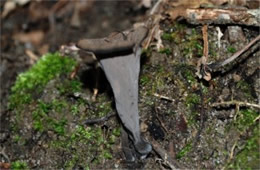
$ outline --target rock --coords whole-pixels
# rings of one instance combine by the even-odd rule
[[[243,41],[243,42],[246,41],[242,28],[239,26],[228,26],[228,30],[226,31],[228,31],[228,35],[230,43],[240,42]]]

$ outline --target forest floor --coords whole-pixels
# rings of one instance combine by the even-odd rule
[[[84,125],[86,120],[105,116],[116,113],[112,90],[101,69],[95,67],[94,63],[81,63],[79,70],[73,78],[70,77],[77,64],[75,60],[70,57],[61,57],[57,52],[61,45],[76,42],[83,37],[94,38],[107,36],[111,32],[129,29],[135,23],[143,20],[148,9],[141,6],[136,2],[128,1],[100,1],[92,2],[79,10],[80,23],[75,19],[70,4],[56,15],[55,22],[50,24],[53,19],[50,15],[44,15],[44,10],[48,12],[55,5],[56,1],[44,1],[39,3],[33,2],[19,7],[1,21],[1,52],[0,75],[1,89],[0,93],[1,103],[0,112],[1,118],[0,141],[0,168],[58,169],[62,168],[71,169],[168,169],[169,164],[155,152],[151,152],[145,160],[133,163],[125,162],[120,143],[120,121],[116,115],[107,120],[93,125]],[[160,25],[163,48],[156,50],[156,42],[152,42],[147,50],[143,51],[139,84],[139,103],[141,130],[147,141],[156,141],[161,148],[165,149],[172,159],[178,161],[182,168],[203,169],[219,169],[226,168],[259,169],[259,109],[244,104],[260,104],[260,84],[259,51],[250,49],[247,57],[230,65],[222,71],[214,73],[210,81],[201,80],[196,75],[196,66],[198,61],[203,54],[203,46],[202,25],[190,25],[184,21],[174,22],[166,20],[161,20]],[[208,25],[209,62],[216,62],[230,57],[259,35],[259,29],[255,27],[228,25]],[[96,100],[91,99],[96,82],[99,90]],[[218,41],[219,29],[225,35]],[[213,107],[213,103],[223,103],[218,107]],[[231,33],[236,31],[236,37]],[[224,104],[229,101],[233,104]]]

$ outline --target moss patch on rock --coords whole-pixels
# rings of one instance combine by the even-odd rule
[[[40,150],[44,151],[46,160],[52,158],[48,166],[54,168],[86,168],[112,158],[112,147],[116,140],[120,134],[120,128],[111,121],[111,125],[107,126],[91,126],[85,127],[84,122],[85,120],[104,116],[113,110],[110,98],[105,94],[100,94],[97,102],[93,102],[89,99],[91,94],[87,90],[82,88],[82,84],[77,77],[70,79],[69,77],[77,62],[70,58],[61,56],[57,53],[45,55],[31,68],[26,72],[19,75],[15,84],[12,88],[12,94],[9,100],[9,107],[12,111],[13,117],[11,121],[12,133],[12,139],[15,143],[15,147],[19,147],[29,155],[31,154],[29,148],[39,148],[38,143],[41,143]],[[37,165],[27,160],[28,167]]]

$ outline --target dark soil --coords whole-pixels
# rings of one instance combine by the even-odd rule
[[[50,53],[57,51],[61,45],[75,42],[84,37],[92,38],[103,37],[114,31],[120,31],[131,28],[133,24],[144,20],[148,9],[144,8],[134,1],[96,1],[80,11],[80,27],[71,26],[72,9],[67,11],[55,13],[55,23],[51,24],[50,16],[36,17],[35,10],[48,10],[55,5],[55,1],[43,1],[40,5],[36,3],[34,11],[30,12],[30,3],[17,8],[5,18],[1,20],[1,52],[0,75],[1,88],[0,95],[1,103],[0,107],[1,123],[0,169],[4,168],[3,163],[11,164],[13,168],[74,169],[100,169],[104,168],[111,169],[162,169],[169,168],[166,162],[153,151],[145,160],[134,163],[125,163],[120,144],[120,138],[118,132],[120,122],[115,115],[107,121],[90,126],[84,126],[84,120],[116,113],[114,106],[111,89],[101,70],[94,68],[93,64],[82,64],[74,79],[68,78],[72,71],[60,74],[45,84],[42,93],[32,92],[34,101],[23,105],[22,109],[10,108],[11,88],[19,74],[26,71],[35,64],[25,51],[29,49],[38,56],[42,55],[41,49],[47,45]],[[259,168],[259,109],[235,105],[220,107],[212,107],[212,103],[229,101],[237,101],[260,104],[259,51],[250,49],[250,56],[245,56],[230,65],[221,72],[214,73],[209,82],[196,78],[196,62],[202,56],[203,44],[201,26],[190,25],[185,22],[172,22],[165,20],[160,23],[164,48],[157,52],[155,40],[143,54],[140,81],[140,92],[139,105],[141,125],[141,130],[147,141],[156,141],[170,154],[172,158],[180,162],[182,167],[199,169],[246,168],[255,169]],[[223,25],[219,26],[224,35],[220,41],[222,47],[218,48],[217,31],[216,26],[209,26],[209,62],[215,62],[229,57],[236,51],[242,48],[259,34],[259,29],[252,27],[239,27],[243,36],[234,41],[229,33],[233,27]],[[27,33],[41,30],[45,36],[39,43],[27,42],[22,42],[13,37],[18,33]],[[44,127],[35,126],[35,113],[43,111],[50,119],[41,118]],[[97,75],[99,91],[95,102],[91,100]],[[77,93],[73,91],[78,83],[80,87]],[[50,105],[53,98],[56,102],[55,107]],[[48,124],[50,120],[58,120],[53,124]],[[60,94],[60,87],[64,87],[64,91]],[[60,126],[60,120],[66,122]],[[1,3],[1,12],[4,3]],[[65,130],[56,129],[61,127]],[[76,82],[73,86],[71,82]]]

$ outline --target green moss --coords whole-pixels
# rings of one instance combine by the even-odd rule
[[[147,49],[142,49],[142,53],[141,56],[142,60],[146,58],[149,58],[152,54],[152,48],[148,47]]]
[[[14,170],[29,170],[29,168],[26,162],[18,160],[16,161],[11,163],[11,169]]]
[[[12,122],[13,138],[19,145],[30,142],[32,135],[36,132],[40,134],[48,134],[48,141],[44,141],[45,145],[48,145],[48,151],[57,153],[62,152],[66,158],[62,160],[63,164],[55,165],[56,169],[65,168],[71,169],[78,165],[84,167],[89,166],[94,162],[98,163],[106,159],[111,159],[113,154],[111,147],[117,140],[118,136],[120,135],[119,128],[115,127],[110,131],[105,131],[100,126],[84,127],[82,122],[93,117],[103,117],[112,111],[111,100],[106,94],[100,94],[97,99],[97,102],[91,102],[81,97],[73,98],[68,97],[75,93],[83,93],[82,84],[77,78],[72,80],[68,78],[75,65],[75,61],[71,59],[62,57],[57,54],[47,54],[26,72],[21,74],[18,78],[12,90],[12,95],[9,101],[9,105],[15,117],[15,122]],[[32,127],[29,129],[25,128]]]
[[[197,83],[197,79],[196,79],[194,67],[186,64],[179,64],[181,65],[177,65],[175,70],[177,71],[175,72],[180,72],[182,77],[185,79],[186,82],[187,80],[188,86],[195,85],[193,84]]]
[[[228,53],[232,53],[232,54],[236,52],[237,51],[234,47],[230,46],[228,48],[227,46],[227,51]]]
[[[101,117],[105,116],[112,111],[112,105],[111,107],[112,102],[110,101],[109,100],[107,95],[103,94],[101,95],[100,95],[98,99],[99,103],[97,105],[97,109],[96,113],[97,113],[99,117]]]
[[[234,119],[231,125],[233,129],[234,129],[238,130],[239,134],[240,134],[244,136],[240,143],[240,141],[239,141],[235,150],[236,151],[234,157],[230,163],[229,161],[225,167],[227,169],[257,169],[259,166],[260,159],[259,148],[260,150],[259,142],[260,136],[259,132],[260,128],[258,122],[254,120],[259,116],[259,112],[255,110],[248,108],[246,109],[240,109],[237,115],[236,119]]]
[[[201,33],[194,28],[188,28],[190,30],[192,30],[190,32],[186,31],[187,29],[187,26],[183,24],[181,24],[177,22],[178,23],[173,23],[175,24],[171,27],[167,29],[171,31],[165,32],[163,33],[161,37],[164,40],[166,40],[176,44],[180,50],[182,55],[188,59],[194,57],[201,57],[203,54],[203,50],[202,37]],[[164,49],[160,52],[162,53],[166,53],[167,55],[171,54],[172,49],[166,50]]]
[[[101,127],[91,127],[77,126],[76,128],[71,131],[71,133],[66,135],[65,138],[56,141],[52,141],[51,143],[51,147],[56,149],[54,150],[62,150],[63,153],[66,154],[72,155],[71,159],[68,159],[65,164],[66,169],[67,168],[71,168],[77,165],[86,166],[83,164],[91,165],[91,163],[99,163],[104,159],[111,159],[112,157],[112,151],[111,146],[115,143],[115,139],[121,134],[119,133],[120,129],[118,127],[111,131],[113,132],[108,134],[109,138],[105,138],[105,136]],[[71,148],[75,148],[72,151]]]
[[[67,107],[68,107],[65,101],[60,100],[62,101],[53,100],[52,102],[48,103],[39,100],[36,106],[36,107],[35,111],[32,112],[33,124],[33,128],[37,131],[43,132],[44,131],[51,130],[55,132],[60,135],[64,135],[65,131],[65,127],[67,120],[62,116],[63,115],[59,116],[57,114],[61,114],[63,109]],[[51,114],[51,113],[55,113],[55,114]]]
[[[15,135],[13,135],[12,140],[16,143],[20,145],[24,145],[25,143],[24,137],[23,139],[22,136],[21,136],[17,134]]]
[[[178,23],[177,21],[176,23],[174,23],[172,27],[171,27],[168,29],[172,31],[170,32],[164,32],[161,37],[164,41],[165,40],[171,41],[177,43],[181,43],[183,39],[184,34],[184,30],[186,27],[186,25]]]
[[[202,41],[201,41],[202,39],[201,34],[197,33],[197,32],[193,27],[192,32],[190,35],[186,35],[185,37],[186,39],[183,43],[183,52],[184,56],[189,57],[187,58],[191,58],[195,56],[198,57],[202,56],[203,49],[202,45]]]
[[[197,122],[197,118],[199,114],[197,110],[198,109],[197,106],[199,105],[201,101],[201,97],[198,95],[194,93],[190,93],[186,98],[185,103],[189,110],[189,114],[187,116],[188,122],[187,122],[189,126],[196,125]]]
[[[176,159],[180,159],[187,155],[191,150],[192,148],[192,143],[191,142],[187,142],[189,143],[185,145],[187,146],[185,146],[177,153],[176,158]]]
[[[251,126],[256,122],[254,122],[255,118],[260,114],[258,112],[252,109],[243,109],[239,111],[237,118],[234,122],[234,126],[242,132],[246,130],[247,128]]]
[[[196,82],[196,79],[194,73],[190,70],[187,69],[184,74],[185,74],[185,76],[189,83],[191,83],[191,84]]]
[[[251,89],[252,88],[246,81],[242,80],[241,80],[237,82],[236,87],[237,88],[242,91],[245,96],[246,97],[250,99],[252,98]]]
[[[82,83],[78,80],[77,79],[71,80],[67,80],[69,79],[65,80],[65,82],[64,82],[57,87],[61,95],[69,93],[70,94],[75,93],[81,91],[82,85]]]
[[[260,168],[259,167],[260,157],[259,148],[260,150],[259,143],[259,137],[260,139],[259,130],[259,126],[255,126],[253,130],[253,132],[251,136],[246,142],[243,146],[239,147],[240,149],[240,150],[231,163],[230,162],[226,168],[227,169],[246,169],[251,170]]]
[[[162,66],[154,66],[153,68],[149,67],[147,72],[143,73],[140,78],[140,83],[145,90],[146,91],[139,91],[142,93],[146,93],[143,95],[152,95],[155,93],[157,93],[167,88],[167,84],[169,84],[169,82],[173,80],[173,72],[169,72],[167,69]],[[150,69],[153,69],[152,73],[151,75]],[[150,103],[152,102],[150,101],[146,101]]]
[[[169,41],[173,40],[173,38],[172,34],[168,33],[163,33],[161,37],[163,40],[169,40]]]
[[[46,84],[52,79],[57,76],[61,74],[71,72],[75,65],[75,61],[73,59],[65,57],[62,57],[57,53],[53,54],[47,54],[42,57],[35,65],[30,68],[27,72],[19,74],[16,81],[14,86],[11,89],[11,95],[9,99],[9,108],[11,109],[18,108],[24,104],[29,103],[33,101],[33,97],[39,95],[37,94],[41,93]]]
[[[185,101],[186,105],[190,108],[193,107],[198,104],[200,103],[200,98],[201,100],[200,96],[194,93],[193,94],[189,94],[186,99],[186,103]]]
[[[172,53],[171,49],[169,48],[162,48],[164,49],[160,49],[159,53],[166,54],[167,55],[171,55]]]
[[[151,81],[151,77],[150,79],[149,75],[145,74],[142,74],[140,78],[140,83],[143,87],[144,86],[150,83]]]

